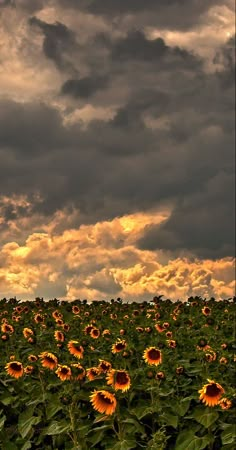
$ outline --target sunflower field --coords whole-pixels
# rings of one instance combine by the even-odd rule
[[[125,303],[120,299],[107,301],[95,301],[89,304],[86,300],[70,302],[37,298],[33,301],[21,302],[15,298],[0,300],[1,350],[0,369],[0,450],[56,449],[61,450],[127,450],[131,449],[174,450],[235,449],[235,411],[236,399],[234,387],[235,363],[235,299],[218,301],[190,297],[187,302],[164,300],[159,295],[150,302],[136,303]]]

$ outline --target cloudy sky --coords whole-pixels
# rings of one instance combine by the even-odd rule
[[[0,296],[33,299],[37,296],[66,299],[108,299],[121,297],[125,300],[148,300],[159,293],[172,299],[186,299],[189,295],[213,296],[219,299],[234,296],[234,188],[235,184],[234,127],[234,66],[235,0],[0,0]]]

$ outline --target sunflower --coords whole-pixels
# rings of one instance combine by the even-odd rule
[[[160,350],[154,347],[150,347],[146,349],[143,354],[143,358],[147,364],[152,365],[157,365],[161,363],[162,361],[162,354]]]
[[[227,348],[227,344],[226,343],[222,343],[224,344],[221,344],[221,347],[223,350]]]
[[[142,333],[144,331],[143,327],[136,327],[136,331],[140,333]]]
[[[80,345],[79,346],[79,342],[74,340],[71,340],[67,345],[70,354],[71,354],[75,356],[79,359],[82,359],[83,357],[84,348]]]
[[[72,374],[71,369],[69,366],[65,365],[59,365],[56,371],[55,372],[62,382],[63,381],[68,380],[70,379]]]
[[[75,315],[80,313],[80,310],[78,306],[74,305],[72,308],[73,315],[74,313]]]
[[[218,404],[221,396],[225,392],[221,385],[213,380],[206,380],[210,383],[204,385],[201,390],[197,391],[200,393],[200,400],[207,405],[211,407],[212,407]]]
[[[57,318],[56,320],[56,324],[59,326],[63,326],[64,324],[63,320],[61,318]]]
[[[172,333],[173,332],[169,331],[167,332],[166,333],[166,337],[168,338],[172,338]]]
[[[53,310],[52,317],[55,319],[59,318],[58,315],[59,315],[59,311],[57,310],[55,310],[54,312]]]
[[[24,372],[24,369],[22,363],[18,361],[12,361],[8,363],[7,363],[5,367],[8,374],[13,377],[15,378],[19,378],[23,376]]]
[[[41,363],[43,367],[48,368],[52,370],[54,370],[56,367],[58,363],[58,361],[57,357],[53,354],[49,352],[42,352],[39,356],[41,359]]]
[[[83,366],[77,363],[73,363],[72,365],[71,363],[72,372],[72,376],[74,380],[82,380],[84,379],[86,375],[86,371]]]
[[[161,372],[157,372],[155,376],[155,379],[159,380],[164,379],[165,379],[165,375],[164,372],[160,371]]]
[[[119,370],[111,369],[108,374],[106,378],[107,382],[108,385],[112,385],[112,387],[116,390],[122,390],[120,391],[125,392],[130,389],[131,382],[129,374],[124,370]]]
[[[24,328],[23,330],[23,334],[26,339],[27,339],[34,334],[33,330],[29,328]]]
[[[100,358],[98,368],[99,368],[101,372],[105,373],[110,372],[108,371],[112,368],[112,364],[109,362],[105,360],[101,360]]]
[[[170,325],[169,322],[164,322],[163,324],[163,328],[166,329],[168,329]]]
[[[211,313],[211,309],[208,307],[206,306],[202,308],[202,313],[206,316],[210,315]]]
[[[64,342],[65,338],[64,334],[60,331],[56,330],[54,333],[54,337],[56,341],[60,342]]]
[[[1,327],[1,331],[4,333],[8,333],[12,334],[14,331],[14,330],[13,326],[7,323],[3,323]]]
[[[118,353],[124,350],[127,346],[127,344],[125,340],[118,339],[115,344],[112,345],[112,353]]]
[[[38,358],[37,357],[36,355],[32,354],[31,353],[28,357],[28,361],[32,362],[36,362]]]
[[[176,346],[176,341],[174,340],[167,340],[168,347],[173,348],[177,347]]]
[[[94,391],[92,395],[90,397],[93,408],[97,411],[103,414],[110,415],[112,415],[115,411],[117,403],[115,396],[111,393],[107,391],[103,390],[99,390],[101,391]]]
[[[180,366],[176,368],[176,374],[179,374],[177,375],[182,374],[184,373],[184,367],[182,366]]]
[[[84,333],[87,335],[89,335],[91,331],[94,327],[94,326],[90,324],[91,325],[87,325],[84,329]]]
[[[228,362],[227,358],[223,357],[221,357],[219,361],[221,365],[222,364],[228,364]]]
[[[100,332],[98,328],[95,327],[94,326],[90,332],[90,336],[94,339],[95,339],[99,338],[100,334]]]
[[[162,332],[166,329],[159,324],[155,324],[155,329],[159,332],[161,333]]]
[[[34,367],[31,365],[27,365],[24,369],[24,373],[26,374],[30,374],[34,371]]]
[[[103,336],[107,336],[111,335],[111,333],[109,329],[104,329],[102,333]]]
[[[66,323],[65,322],[62,326],[64,331],[66,331],[66,332],[70,330],[70,325]]]
[[[93,381],[95,379],[100,375],[101,371],[99,368],[96,367],[92,367],[86,370],[87,379],[88,377],[89,381]]]
[[[37,323],[43,323],[44,322],[44,318],[41,314],[37,313],[34,317],[34,321]]]
[[[232,407],[232,403],[231,400],[228,399],[224,397],[225,398],[220,399],[218,404],[220,405],[221,409],[226,410],[231,408]]]

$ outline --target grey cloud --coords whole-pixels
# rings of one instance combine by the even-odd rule
[[[159,226],[149,226],[138,244],[141,249],[155,250],[160,249],[175,251],[186,250],[191,252],[200,258],[220,258],[226,256],[235,256],[235,231],[234,208],[235,203],[234,194],[234,176],[223,172],[209,180],[204,193],[193,194],[184,200],[180,200],[178,206],[176,207],[167,221]]]
[[[69,79],[62,85],[61,90],[62,95],[69,95],[75,98],[80,98],[84,99],[88,98],[98,91],[102,90],[108,86],[108,77],[104,76],[90,76],[79,79]]]
[[[70,60],[67,56],[68,52],[72,52],[73,48],[76,46],[75,37],[74,33],[65,25],[59,22],[52,24],[47,23],[43,21],[36,17],[32,17],[29,21],[30,25],[39,27],[42,31],[44,33],[43,50],[47,58],[52,59],[59,69],[74,69],[74,67]]]

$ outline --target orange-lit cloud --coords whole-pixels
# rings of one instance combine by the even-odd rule
[[[50,225],[45,225],[48,231],[30,233],[24,243],[20,245],[16,242],[9,242],[4,245],[0,252],[1,265],[0,270],[0,285],[1,295],[6,297],[15,295],[21,299],[31,298],[43,294],[47,299],[56,296],[70,300],[77,298],[98,299],[107,299],[119,296],[126,300],[149,299],[156,294],[162,294],[173,299],[180,298],[184,301],[189,295],[214,296],[218,298],[228,298],[234,294],[234,262],[232,258],[224,258],[216,261],[206,260],[201,261],[190,257],[177,258],[169,253],[139,250],[135,245],[147,224],[154,223],[158,224],[167,219],[168,215],[167,211],[152,212],[148,213],[139,213],[116,218],[111,221],[105,221],[90,225],[82,225],[78,227],[55,233],[55,222],[58,226],[58,216],[53,218]],[[63,222],[63,212],[60,218]]]

